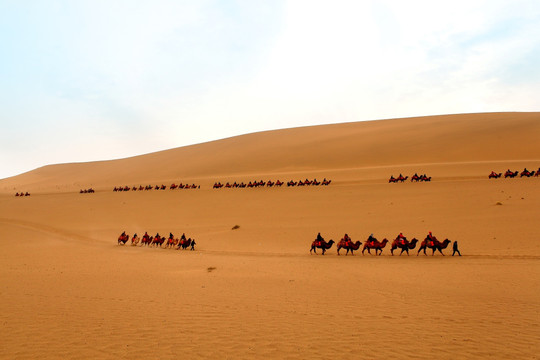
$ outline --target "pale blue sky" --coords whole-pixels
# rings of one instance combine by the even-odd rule
[[[191,1],[0,0],[0,179],[50,164],[102,160],[131,156],[258,131],[309,125],[425,115],[505,111],[539,111],[540,77],[540,2],[536,0],[496,1],[390,1],[327,1],[305,0],[277,1]]]

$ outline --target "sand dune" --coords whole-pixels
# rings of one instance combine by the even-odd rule
[[[536,166],[540,157],[538,152],[537,135],[540,131],[539,113],[493,113],[438,116],[317,126],[272,131],[251,134],[119,160],[87,163],[50,165],[13,178],[0,180],[0,191],[12,191],[18,187],[35,191],[57,191],[91,187],[106,188],[125,183],[129,184],[197,180],[205,185],[217,178],[236,178],[263,175],[304,173],[309,174],[325,173],[331,170],[358,170],[385,167],[385,178],[389,168],[397,171],[407,165],[418,165],[464,163],[475,162],[479,163],[500,162],[501,169],[516,162],[527,161]]]
[[[500,358],[536,359],[540,353],[540,242],[537,235],[540,203],[540,178],[487,179],[488,172],[540,168],[540,113],[501,113],[439,116],[329,125],[257,133],[125,159],[90,163],[51,165],[11,178],[0,180],[0,307],[0,359],[67,358],[189,358],[315,358],[366,359],[381,358],[456,359]],[[441,239],[458,240],[463,257],[435,255],[391,256],[388,245],[381,256],[337,256],[335,246],[325,256],[309,254],[309,245],[319,231],[327,239],[339,240],[345,233],[362,242],[372,233],[377,237],[393,239],[400,232],[422,240],[429,230]],[[118,246],[115,239],[122,232],[185,235],[197,239],[196,251]],[[328,187],[232,189],[212,189],[213,182],[287,179],[332,178]],[[112,192],[115,185],[168,184],[179,181],[200,183],[201,189],[129,192]],[[420,172],[433,176],[432,182],[388,184],[388,176]],[[96,194],[78,194],[80,188],[95,187]],[[29,191],[33,195],[21,198],[13,196],[16,191]]]

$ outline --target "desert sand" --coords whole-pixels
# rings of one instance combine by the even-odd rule
[[[51,165],[0,181],[0,359],[268,359],[538,359],[540,355],[540,177],[487,179],[490,172],[537,170],[540,166],[540,113],[484,113],[383,120],[308,127],[256,133],[124,159],[86,163]],[[391,254],[388,244],[379,257],[357,250],[353,256],[337,255],[335,244],[324,256],[308,252],[318,232],[326,239],[340,240],[346,232],[355,241],[365,241],[372,232],[377,239],[394,239],[399,233],[422,240],[430,230],[440,240],[458,241],[462,256],[452,256],[451,245],[440,254],[417,255],[418,246],[407,255]],[[120,232],[185,235],[197,240],[195,251],[118,245]],[[330,186],[212,189],[214,183],[307,179],[332,179]],[[181,183],[200,184],[200,189],[113,192],[113,187]],[[430,182],[410,182],[415,172],[433,177]],[[404,183],[388,184],[389,176],[409,175]],[[80,189],[95,188],[94,194],[79,194]],[[14,197],[16,192],[29,192],[32,196]]]

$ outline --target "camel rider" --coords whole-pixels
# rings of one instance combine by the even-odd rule
[[[377,240],[374,238],[374,234],[372,232],[367,240],[367,243],[369,244],[372,243],[373,243]]]
[[[184,232],[181,237],[182,242],[183,241],[186,240],[186,237]]]
[[[324,238],[321,236],[320,231],[317,236],[316,241],[319,247],[322,243],[323,241],[324,243]]]
[[[400,244],[401,245],[405,245],[406,237],[401,233],[403,232],[400,232],[396,239]]]
[[[432,248],[434,246],[434,242],[435,238],[432,234],[432,232],[430,231],[427,237],[429,242],[429,244]]]
[[[343,239],[348,247],[349,246],[352,244],[352,240],[351,239],[348,235],[347,233],[346,233],[343,238]]]

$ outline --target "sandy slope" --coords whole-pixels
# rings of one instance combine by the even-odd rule
[[[253,358],[421,358],[501,358],[536,359],[540,353],[540,240],[537,235],[540,203],[540,178],[487,180],[488,171],[540,167],[540,145],[534,140],[540,133],[540,113],[512,113],[445,116],[335,125],[259,133],[112,162],[56,165],[0,181],[0,324],[0,358]],[[398,232],[422,239],[429,230],[442,239],[458,240],[464,257],[420,256],[390,256],[388,246],[381,256],[336,256],[335,246],[324,256],[309,254],[309,244],[319,230],[325,238],[337,240],[346,232],[355,240],[364,241],[371,232],[378,238],[394,238]],[[196,252],[116,245],[116,237],[122,231],[181,235],[182,231],[198,241]],[[307,178],[333,179],[329,187],[234,189],[211,189],[212,182]],[[194,181],[201,184],[201,189],[114,193],[111,186]],[[432,183],[387,184],[388,175],[419,173],[433,175]],[[99,190],[94,194],[78,194],[78,189],[92,186]],[[32,191],[31,197],[15,198],[14,191]]]

